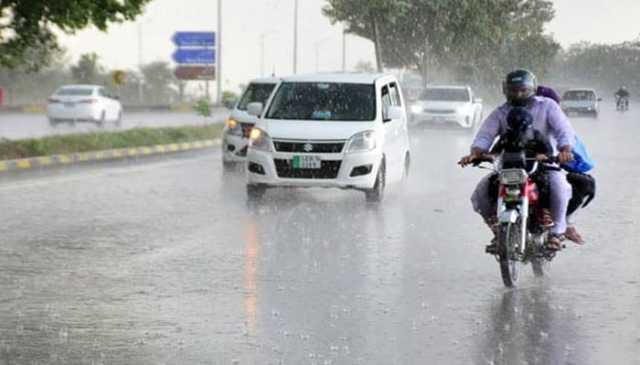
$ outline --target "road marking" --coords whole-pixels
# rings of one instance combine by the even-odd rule
[[[143,155],[150,155],[152,153],[152,149],[148,147],[142,147],[142,151]]]
[[[71,163],[71,158],[67,155],[58,155],[58,159],[61,164],[67,164]]]
[[[2,172],[7,170],[7,166],[5,162],[1,162],[0,160],[0,172]]]
[[[38,160],[39,164],[43,166],[48,166],[52,164],[52,161],[50,157],[46,156],[47,157],[39,157]]]
[[[178,145],[176,144],[170,144],[168,147],[170,151],[177,151],[178,149]]]
[[[29,169],[32,167],[31,163],[29,159],[21,159],[16,161],[16,166],[20,169]]]

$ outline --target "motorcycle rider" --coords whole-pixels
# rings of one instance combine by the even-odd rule
[[[616,98],[616,103],[618,107],[622,102],[624,102],[626,107],[628,108],[629,101],[629,97],[630,95],[626,87],[626,86],[623,85],[617,90],[615,94],[614,94]]]
[[[503,84],[503,92],[507,102],[494,110],[481,125],[472,144],[470,154],[462,157],[458,163],[463,167],[468,165],[488,152],[495,139],[508,130],[507,117],[513,107],[524,107],[533,115],[532,127],[548,138],[555,154],[557,153],[559,163],[565,163],[572,160],[572,150],[575,139],[575,132],[569,121],[555,101],[549,98],[536,96],[536,76],[528,70],[518,69],[507,74]],[[549,191],[551,214],[555,224],[551,229],[548,247],[554,250],[559,250],[562,246],[562,242],[567,227],[566,220],[567,207],[572,194],[572,189],[563,171],[548,171]],[[474,210],[482,216],[493,232],[497,222],[495,202],[490,196],[490,174],[480,181],[471,198]]]

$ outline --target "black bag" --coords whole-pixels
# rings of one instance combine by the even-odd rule
[[[592,201],[595,196],[596,190],[596,183],[594,177],[588,174],[571,172],[567,174],[567,181],[572,185],[572,196],[566,213],[569,215],[576,211],[580,207],[584,208]]]

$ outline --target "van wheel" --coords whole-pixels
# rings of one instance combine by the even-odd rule
[[[106,119],[106,115],[105,111],[102,111],[101,116],[97,123],[97,126],[101,128],[103,128],[105,124]]]
[[[252,184],[247,184],[246,187],[247,197],[249,201],[256,201],[262,199],[265,193],[266,189],[266,187],[262,185]]]
[[[403,183],[406,183],[408,180],[410,172],[410,166],[411,164],[410,155],[408,151],[405,156],[405,159],[403,173]]]
[[[385,160],[383,159],[379,168],[375,183],[372,189],[365,190],[366,201],[372,203],[377,203],[382,201],[384,196],[384,191],[386,183],[386,173]]]

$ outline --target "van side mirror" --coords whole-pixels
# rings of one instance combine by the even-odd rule
[[[383,111],[383,122],[385,123],[390,122],[394,120],[399,120],[401,119],[403,115],[403,111],[401,107],[397,106],[391,106],[384,110]]]
[[[477,104],[480,104],[484,101],[480,98],[475,98],[474,97],[473,102]]]
[[[247,110],[248,114],[254,116],[259,117],[262,113],[264,107],[262,103],[260,102],[252,102],[247,105]]]

